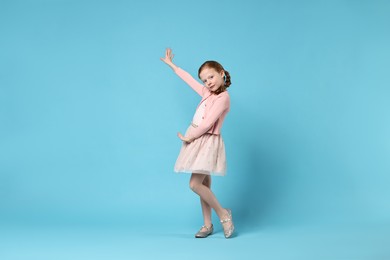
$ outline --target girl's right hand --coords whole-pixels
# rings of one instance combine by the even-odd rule
[[[161,60],[168,65],[173,69],[175,69],[176,66],[173,63],[174,54],[173,54],[171,49],[169,48],[167,48],[165,53],[165,57],[164,58],[160,58],[160,60]]]

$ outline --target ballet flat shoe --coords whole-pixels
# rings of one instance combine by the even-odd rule
[[[221,224],[222,224],[226,223],[231,222],[231,224],[230,226],[226,228],[222,225],[223,227],[225,238],[231,238],[234,232],[234,226],[232,216],[231,210],[230,209],[226,209],[228,213],[228,217],[224,219],[220,220]]]
[[[195,238],[205,238],[213,233],[213,226],[212,223],[210,227],[204,226],[202,226],[200,230],[195,234]],[[201,231],[204,227],[206,230],[207,231]]]

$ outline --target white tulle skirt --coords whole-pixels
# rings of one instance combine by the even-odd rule
[[[188,143],[183,142],[181,149],[174,168],[174,172],[198,173],[203,174],[224,176],[226,173],[226,163],[225,146],[221,135],[215,135],[206,133],[192,142]],[[191,131],[191,125],[186,132]]]

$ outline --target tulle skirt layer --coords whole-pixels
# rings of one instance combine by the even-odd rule
[[[225,146],[221,135],[205,134],[190,143],[183,143],[178,157],[174,167],[175,172],[200,173],[200,174],[215,175],[224,176],[226,173],[226,163]]]

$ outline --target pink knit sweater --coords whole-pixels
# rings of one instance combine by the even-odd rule
[[[224,119],[226,115],[230,109],[230,98],[227,90],[217,95],[212,93],[203,85],[196,80],[188,73],[181,68],[177,68],[174,72],[183,80],[195,91],[199,94],[202,98],[200,103],[207,98],[207,104],[202,122],[195,128],[191,131],[187,137],[191,139],[195,139],[201,136],[206,133],[219,135],[220,134]]]

